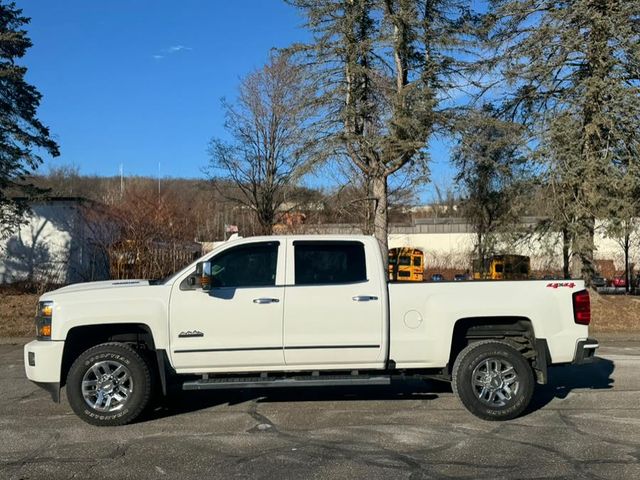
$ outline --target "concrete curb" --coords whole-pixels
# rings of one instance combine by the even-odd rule
[[[629,341],[640,341],[640,332],[635,331],[633,332],[590,332],[588,336],[595,338],[601,342],[610,343]]]
[[[5,344],[17,345],[15,344],[23,345],[30,342],[30,341],[35,340],[35,337],[0,337],[0,345],[7,345]]]

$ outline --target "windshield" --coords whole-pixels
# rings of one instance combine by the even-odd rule
[[[401,256],[399,259],[399,265],[403,266],[407,266],[411,264],[411,258],[408,256]]]

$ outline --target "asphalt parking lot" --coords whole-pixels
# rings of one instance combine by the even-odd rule
[[[23,373],[21,344],[0,344],[0,477],[13,479],[56,478],[269,478],[286,479],[311,478],[413,478],[603,478],[607,479],[640,478],[640,342],[618,341],[604,341],[596,363],[584,367],[558,367],[551,371],[551,384],[538,389],[530,413],[511,422],[491,423],[475,419],[461,407],[446,384],[416,383],[377,388],[256,391],[221,393],[198,392],[173,398],[171,405],[152,412],[143,421],[126,427],[100,428],[87,425],[74,416],[65,400],[59,405],[52,403],[46,393],[27,381]]]

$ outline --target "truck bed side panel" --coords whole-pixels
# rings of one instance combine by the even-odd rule
[[[409,284],[393,283],[389,285],[390,309],[390,359],[396,362],[397,368],[438,368],[446,366],[449,360],[454,328],[457,321],[466,318],[515,317],[523,317],[531,320],[536,338],[547,340],[552,363],[572,362],[577,342],[587,337],[587,326],[574,324],[571,294],[584,288],[583,281],[570,281],[567,286],[557,286],[560,282],[538,281],[472,281],[464,282],[423,283]]]

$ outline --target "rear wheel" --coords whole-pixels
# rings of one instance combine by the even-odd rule
[[[128,345],[120,343],[106,343],[89,348],[77,358],[71,367],[67,379],[67,397],[72,408],[79,417],[90,424],[102,426],[113,426],[126,424],[137,418],[147,405],[151,396],[152,384],[149,366],[142,356]]]
[[[454,364],[452,379],[452,388],[465,407],[474,415],[485,420],[506,420],[515,418],[523,412],[529,404],[535,387],[535,383],[532,368],[520,352],[506,342],[494,340],[488,340],[471,344],[461,351]]]

